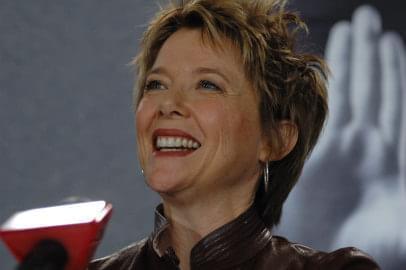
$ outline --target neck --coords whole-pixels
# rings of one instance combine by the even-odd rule
[[[165,237],[174,250],[180,261],[180,268],[183,270],[190,270],[190,254],[193,247],[204,237],[216,229],[233,220],[249,208],[253,201],[252,191],[255,187],[245,189],[246,194],[242,195],[241,192],[239,195],[224,196],[224,194],[217,194],[211,193],[202,200],[192,200],[187,203],[179,203],[172,198],[163,197],[164,209],[165,215],[169,222],[170,226]]]

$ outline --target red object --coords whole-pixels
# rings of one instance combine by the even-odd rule
[[[90,202],[44,208],[30,210],[17,213],[10,218],[0,229],[0,236],[20,263],[38,242],[45,239],[50,239],[58,241],[64,246],[68,253],[68,263],[65,270],[85,270],[103,235],[104,229],[112,213],[112,205],[103,201]],[[57,213],[56,217],[52,217],[48,219],[46,215],[53,213]],[[84,215],[81,209],[85,209],[88,212]],[[47,220],[41,222],[42,221],[37,219]]]

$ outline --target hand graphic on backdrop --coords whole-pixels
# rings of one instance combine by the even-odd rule
[[[326,50],[326,57],[332,72],[329,87],[329,96],[330,116],[321,138],[305,168],[301,179],[287,202],[280,230],[294,241],[301,241],[323,249],[330,249],[345,246],[356,246],[368,252],[376,258],[384,269],[406,263],[406,195],[405,191],[406,179],[406,107],[406,87],[406,61],[402,39],[396,33],[382,33],[380,16],[376,10],[368,6],[364,6],[357,9],[354,13],[352,22],[339,22],[331,30]]]

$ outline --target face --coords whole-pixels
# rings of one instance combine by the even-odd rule
[[[239,58],[238,50],[225,39],[222,48],[215,48],[208,42],[202,42],[200,30],[182,29],[174,33],[163,45],[150,72],[147,74],[145,90],[136,112],[136,125],[139,157],[148,185],[155,191],[168,196],[187,196],[195,198],[205,194],[215,193],[226,194],[249,186],[254,187],[260,172],[260,161],[265,160],[266,154],[265,140],[261,136],[258,101],[250,83],[245,76],[242,64]]]

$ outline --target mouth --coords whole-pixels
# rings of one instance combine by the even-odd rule
[[[153,140],[154,152],[159,155],[160,154],[169,155],[173,154],[178,155],[183,155],[192,153],[201,147],[201,143],[191,135],[183,131],[176,129],[158,129],[153,132]]]

